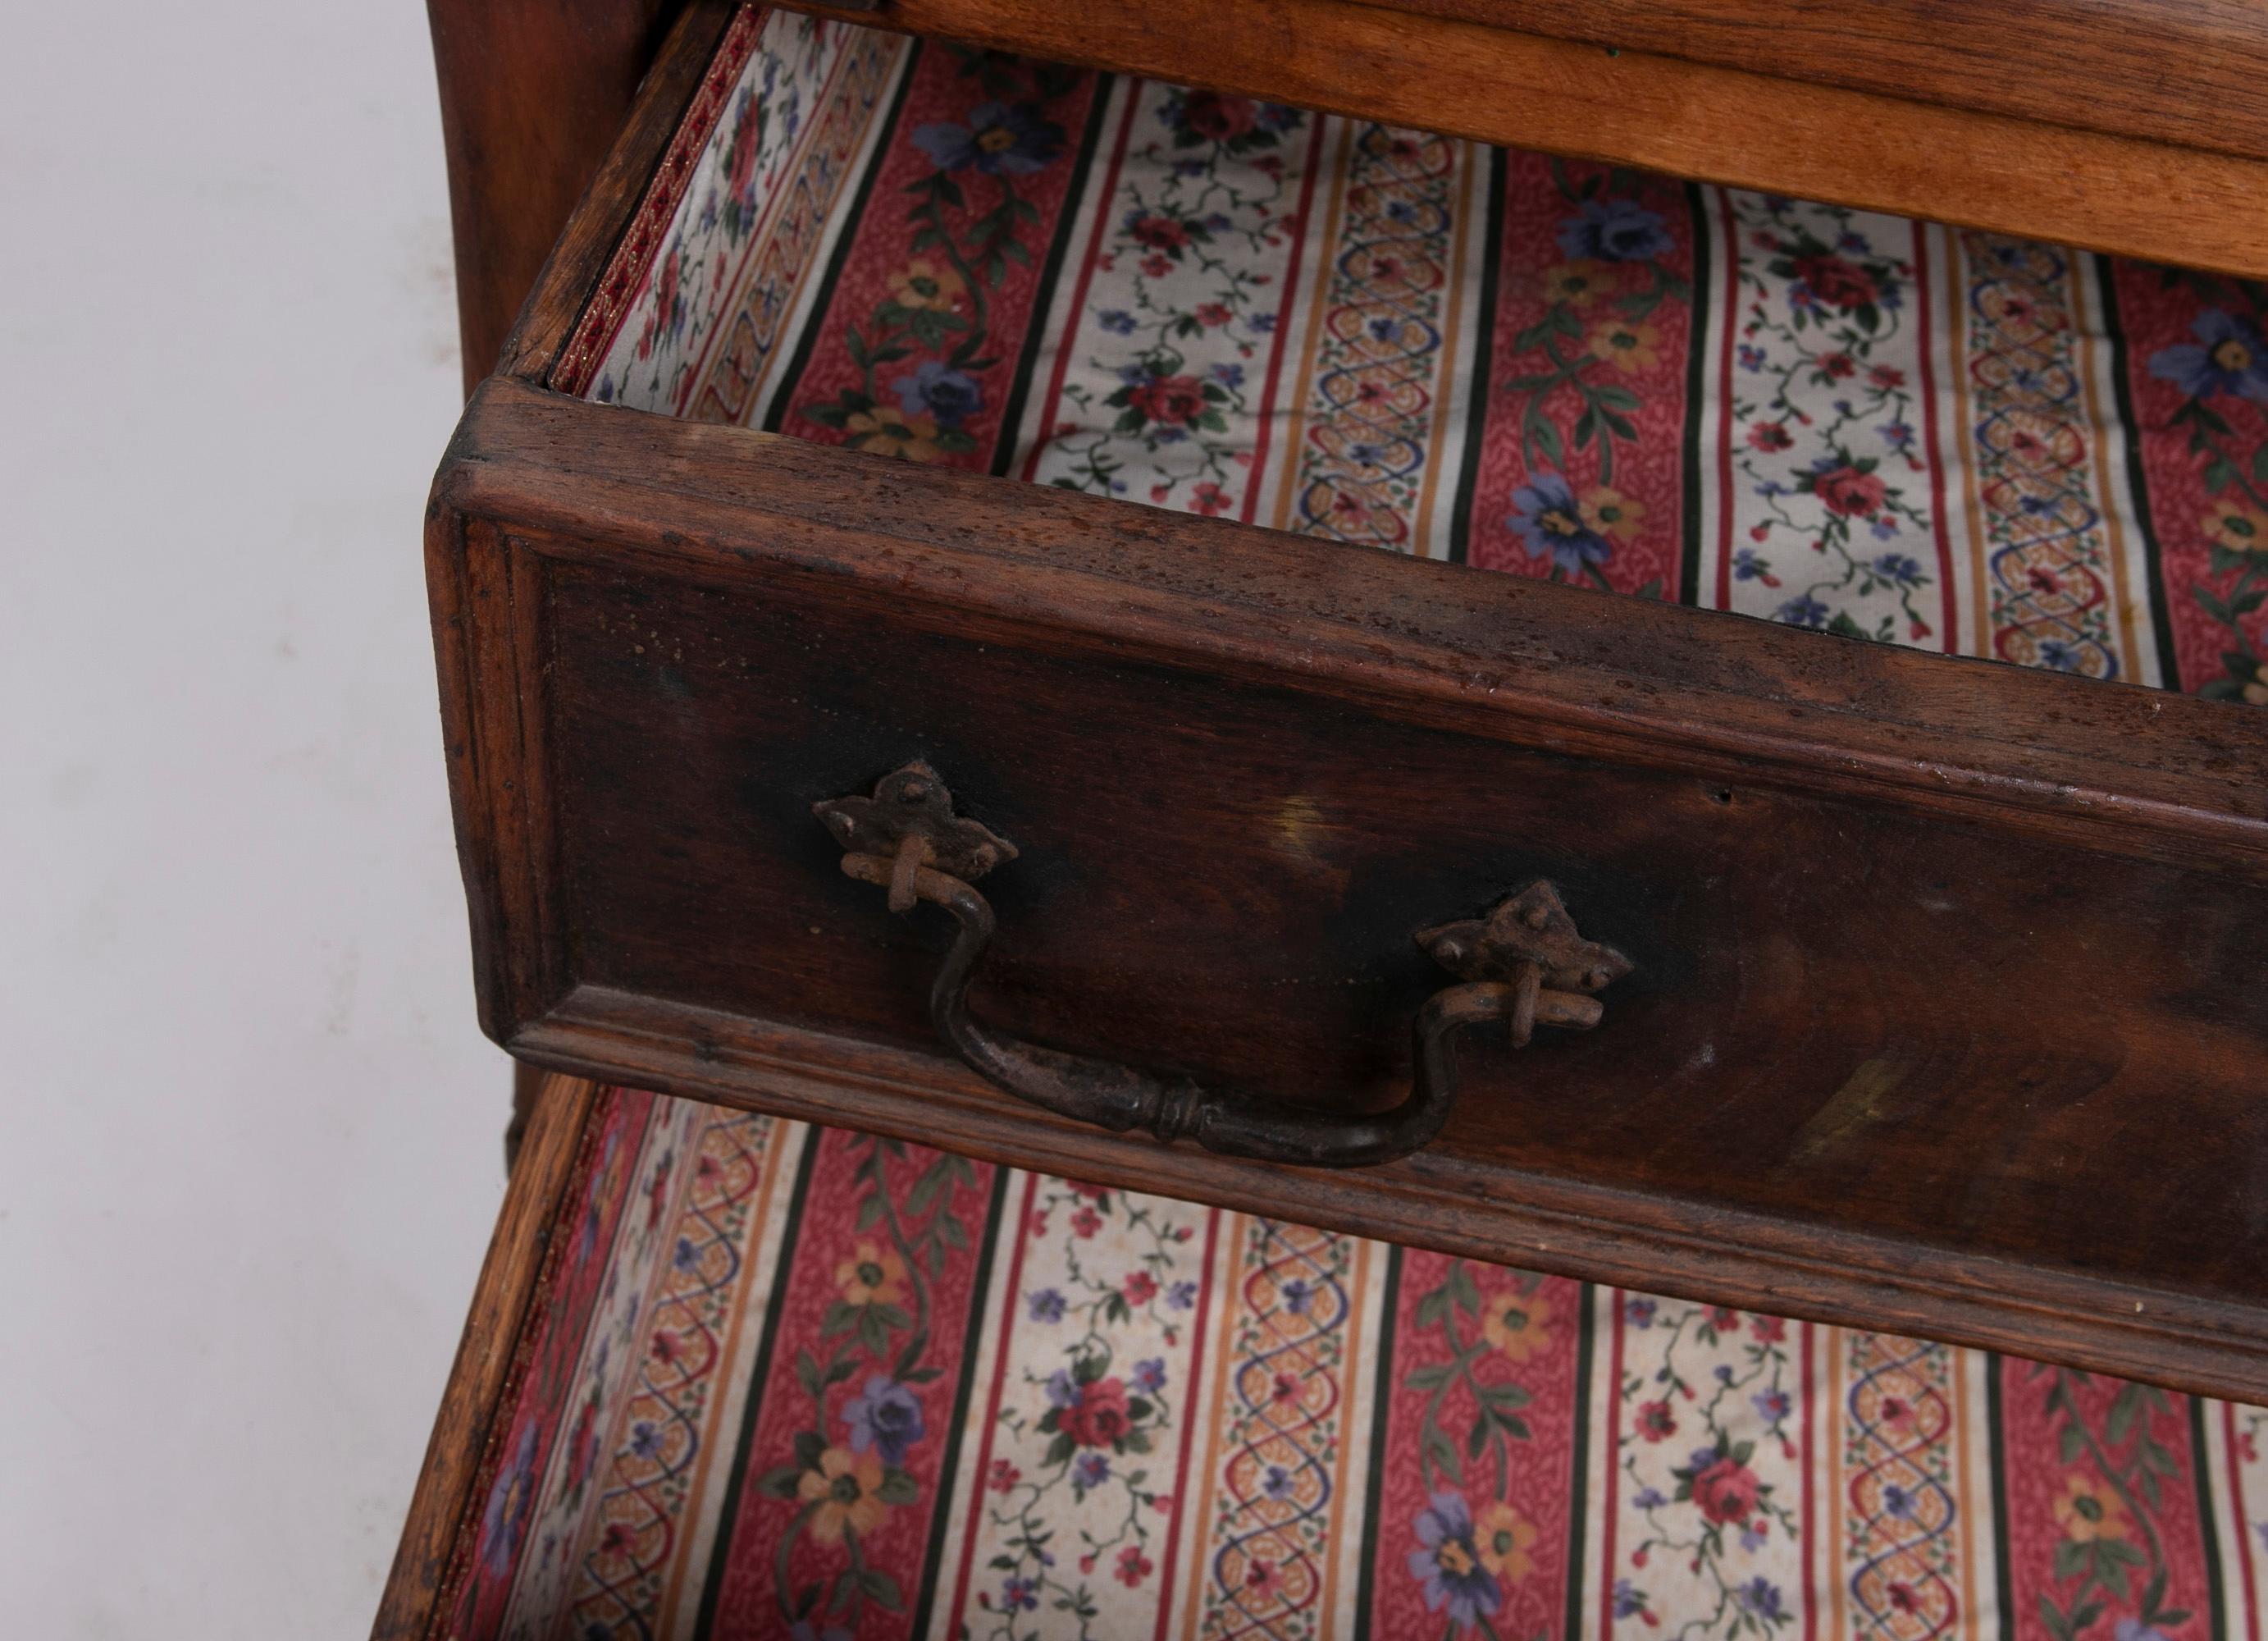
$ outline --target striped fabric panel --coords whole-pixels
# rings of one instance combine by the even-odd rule
[[[734,26],[677,146],[698,158],[648,206],[670,222],[627,243],[585,324],[593,359],[562,380],[593,397],[1518,573],[1687,602],[1839,633],[2261,703],[2268,580],[2268,366],[2260,288],[1984,234],[1506,151],[1231,97],[752,11]]]
[[[1580,1284],[686,1101],[608,1094],[586,1165],[560,1213],[562,1261],[523,1356],[512,1414],[459,1554],[455,1635],[471,1637],[2256,1637],[2268,1538],[2268,1413],[1938,1344]]]

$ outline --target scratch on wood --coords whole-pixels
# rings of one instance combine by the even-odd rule
[[[1906,1076],[1906,1067],[1886,1060],[1872,1059],[1861,1062],[1835,1095],[1797,1133],[1790,1160],[1810,1163],[1851,1141],[1889,1114],[1883,1104]]]

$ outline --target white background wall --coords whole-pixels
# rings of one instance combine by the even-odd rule
[[[11,1636],[317,1637],[366,1632],[499,1194],[507,1065],[477,1034],[446,806],[417,543],[423,490],[454,417],[458,377],[443,163],[423,6],[321,0],[11,6],[0,84],[0,1602]]]

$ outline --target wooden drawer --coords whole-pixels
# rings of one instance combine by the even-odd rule
[[[1985,1353],[1509,1270],[1163,1196],[1071,1183],[746,1111],[555,1079],[538,1102],[479,1282],[375,1630],[378,1640],[599,1635],[792,1637],[799,1610],[855,1637],[1053,1635],[1049,1615],[1082,1607],[1089,1637],[1204,1637],[1238,1611],[1257,1630],[1434,1637],[1448,1625],[1425,1606],[1429,1502],[1462,1497],[1474,1519],[1516,1507],[1523,1553],[1479,1609],[1498,1635],[1607,1637],[1618,1628],[1723,1632],[1713,1571],[1772,1589],[1776,1630],[1838,1637],[1885,1609],[1998,1641],[2095,1609],[2079,1632],[2244,1626],[2268,1591],[2268,1568],[2244,1553],[2268,1475],[2256,1437],[2268,1413]],[[2097,1501],[2129,1579],[2075,1593],[2073,1498]],[[1674,1497],[1697,1450],[1738,1472],[1727,1522],[1704,1516],[1708,1483]],[[1095,1382],[1124,1423],[1071,1425],[1060,1410],[1068,1385]],[[1904,1537],[1917,1516],[1958,1546],[1923,1575]],[[1701,1543],[1665,1559],[1658,1534],[1690,1524]],[[1291,1590],[1247,1573],[1291,1564]],[[879,1494],[842,1534],[843,1504]],[[1008,1578],[1036,1594],[1004,1613]],[[875,1438],[877,1401],[902,1416]]]
[[[517,1054],[551,1067],[917,1138],[1009,1163],[1171,1191],[1501,1261],[1993,1346],[2224,1393],[2268,1395],[2268,719],[2247,706],[1823,637],[1772,624],[1314,541],[1243,524],[585,401],[593,323],[630,299],[617,250],[661,237],[696,154],[679,116],[733,89],[715,53],[732,13],[703,7],[680,26],[619,148],[568,231],[497,375],[477,392],[437,479],[427,539],[446,732],[484,1026]],[[940,903],[895,917],[843,855],[887,854],[912,820],[815,815],[917,760],[997,839],[989,870],[918,826],[900,883]],[[964,1060],[1052,1098],[1229,1149],[1405,1154],[1344,1170],[1295,1165],[1106,1130],[1011,1095]],[[998,917],[971,989],[932,1016],[932,983],[986,914],[944,880],[958,862]],[[1444,1126],[1359,1126],[1405,1099],[1418,1041]],[[1547,883],[1588,948],[1553,909],[1441,935]],[[1501,1021],[1527,1010],[1543,1023],[1516,1049]]]

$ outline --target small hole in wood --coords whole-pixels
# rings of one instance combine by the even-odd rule
[[[1730,805],[1734,798],[1734,793],[1728,788],[1719,788],[1713,791],[1711,795],[1712,801],[1721,805]]]

